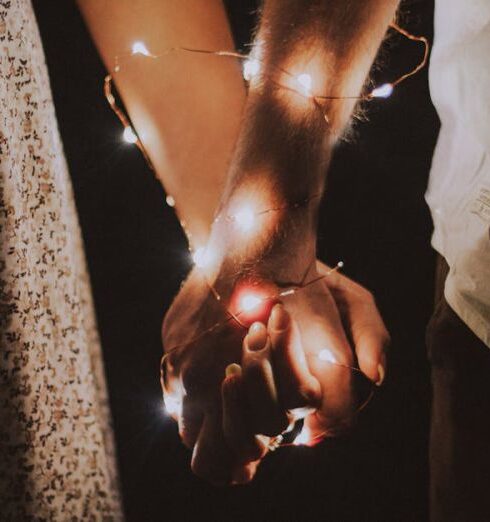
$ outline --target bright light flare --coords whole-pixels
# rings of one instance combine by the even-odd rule
[[[275,291],[273,285],[266,282],[257,283],[251,282],[242,282],[235,290],[230,301],[229,309],[243,325],[250,326],[253,322],[258,321],[266,323],[273,307],[276,301],[271,297]]]
[[[301,86],[301,90],[305,95],[309,96],[311,95],[312,79],[311,75],[306,73],[303,73],[298,76],[297,77],[297,81],[300,86]]]
[[[391,96],[393,92],[394,88],[393,84],[389,83],[386,83],[377,88],[376,88],[371,92],[371,96],[375,98],[385,98],[385,99]]]
[[[244,232],[250,232],[254,228],[255,222],[255,215],[251,207],[248,206],[244,206],[238,210],[234,215],[234,220],[238,227]]]
[[[123,139],[126,143],[130,144],[134,144],[138,141],[138,137],[134,131],[131,127],[128,126],[124,128],[123,135]]]
[[[263,303],[263,298],[255,294],[249,293],[242,295],[239,302],[241,310],[247,313],[254,311]]]
[[[174,418],[180,418],[182,411],[182,400],[177,397],[172,395],[166,394],[163,398],[165,409],[168,415]]]
[[[144,43],[140,41],[137,41],[133,43],[132,48],[132,55],[139,54],[146,56],[151,56],[151,54]]]
[[[256,76],[259,74],[261,67],[259,60],[252,58],[247,58],[243,63],[243,76],[246,81],[249,82]]]
[[[322,361],[323,361],[335,364],[337,362],[331,351],[327,349],[322,349],[318,354],[318,358]]]
[[[195,265],[199,268],[208,268],[212,264],[215,257],[212,250],[208,247],[198,247],[192,254],[192,259]]]

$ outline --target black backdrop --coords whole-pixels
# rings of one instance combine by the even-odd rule
[[[255,521],[423,521],[427,514],[427,452],[429,397],[429,378],[424,345],[424,329],[432,307],[433,257],[429,245],[431,224],[423,198],[438,122],[429,98],[426,71],[404,84],[389,101],[370,104],[368,122],[358,124],[354,138],[337,149],[320,218],[320,255],[330,263],[343,259],[346,273],[374,290],[393,338],[388,381],[360,419],[357,429],[347,437],[324,443],[314,449],[290,448],[279,451],[267,458],[252,486],[218,490],[190,475],[188,453],[179,443],[175,426],[163,414],[158,378],[161,319],[189,266],[184,237],[171,210],[164,203],[164,193],[147,168],[136,148],[121,143],[121,128],[102,97],[102,82],[105,72],[73,3],[56,0],[34,0],[46,53],[60,128],[73,180],[93,286],[117,438],[122,486],[129,521],[177,520]],[[387,81],[416,63],[421,49],[396,36],[385,47],[383,67],[374,75],[381,81]],[[228,7],[238,46],[248,41],[254,20],[254,1],[228,0]],[[404,5],[403,23],[414,32],[432,35],[432,1],[412,0]]]

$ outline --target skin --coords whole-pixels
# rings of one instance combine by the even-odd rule
[[[179,68],[158,68],[153,61],[142,79],[142,64],[132,60],[115,80],[139,135],[149,134],[144,144],[165,187],[177,198],[179,215],[192,230],[194,247],[206,245],[214,258],[209,267],[193,269],[164,319],[163,340],[168,356],[167,392],[183,403],[177,418],[182,441],[193,451],[191,468],[198,475],[216,484],[244,483],[251,480],[267,450],[267,437],[283,432],[290,420],[289,410],[302,407],[316,408],[304,421],[313,433],[329,433],[333,426],[348,426],[353,415],[352,376],[345,368],[320,361],[317,353],[327,346],[337,362],[351,366],[355,359],[370,380],[381,383],[385,370],[385,347],[389,338],[371,293],[340,274],[331,275],[285,299],[249,330],[227,319],[239,285],[253,282],[273,293],[280,287],[314,280],[327,271],[323,265],[315,263],[317,210],[325,182],[325,174],[335,143],[347,126],[356,101],[352,100],[323,101],[320,108],[283,74],[281,68],[296,74],[305,71],[312,77],[312,92],[330,96],[352,96],[359,93],[398,2],[391,0],[266,0],[257,37],[262,72],[251,81],[246,102],[238,68],[220,63],[200,70],[204,59],[195,60],[186,77],[185,88],[199,97],[199,110],[188,100],[180,100],[178,84],[182,77]],[[182,44],[211,49],[231,48],[230,35],[220,2],[192,0],[183,3],[142,1],[136,17],[130,0],[79,0],[81,8],[106,64],[143,34],[156,49]],[[235,215],[245,203],[258,210],[280,209],[263,215],[252,232],[241,232],[229,217]],[[228,110],[216,108],[216,96],[221,97]],[[208,335],[201,335],[213,325],[227,323]],[[210,284],[221,294],[220,303],[210,291]],[[177,133],[186,135],[185,146],[176,139]],[[206,106],[213,107],[213,114],[199,111]],[[186,15],[194,5],[192,24]],[[203,149],[212,165],[202,161]],[[217,205],[220,220],[212,220]],[[233,363],[231,374],[224,373]],[[219,203],[217,194],[224,187]]]

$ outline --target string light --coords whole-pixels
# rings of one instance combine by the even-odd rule
[[[312,81],[310,74],[302,73],[294,79],[299,86],[298,94],[313,100],[317,108],[323,111],[321,101],[330,100],[355,99],[367,101],[388,98],[393,92],[396,86],[417,73],[426,66],[429,54],[429,43],[426,37],[413,35],[394,22],[389,26],[405,37],[424,46],[424,53],[420,62],[411,70],[394,81],[375,88],[369,92],[358,96],[324,96],[311,93]],[[258,58],[231,51],[216,51],[183,47],[175,47],[166,49],[160,54],[152,54],[141,40],[133,43],[131,55],[141,55],[148,58],[155,59],[173,52],[190,52],[238,59],[243,60],[243,77],[250,82],[261,70],[261,62]],[[131,127],[129,119],[117,105],[112,90],[112,75],[108,74],[105,78],[104,85],[105,96],[111,108],[123,125],[126,133],[126,127]],[[135,140],[128,130],[127,133],[132,140],[127,142],[136,144],[142,153],[150,169],[154,172],[154,168],[142,142],[134,132]],[[115,59],[114,73],[121,71],[120,56],[116,54]],[[323,112],[324,120],[329,124],[329,117]],[[280,69],[282,73],[292,76],[288,71]]]
[[[192,257],[193,261],[197,267],[202,268],[206,265],[205,260],[206,248],[204,247],[199,247],[192,255]]]
[[[412,35],[395,23],[391,23],[391,27],[410,40],[424,44],[424,55],[419,64],[410,71],[391,83],[386,83],[358,96],[325,96],[312,94],[312,76],[304,72],[295,77],[290,73],[281,69],[283,73],[293,78],[299,90],[292,89],[305,97],[315,101],[315,106],[323,111],[321,104],[322,100],[356,99],[361,100],[384,99],[391,96],[396,86],[422,69],[428,61],[429,43],[425,37]],[[253,293],[244,294],[240,299],[240,309],[236,314],[225,308],[227,319],[217,323],[200,333],[185,345],[187,345],[215,331],[231,321],[235,321],[241,327],[247,326],[238,319],[241,315],[253,312],[266,302],[273,303],[274,299],[291,296],[300,290],[318,282],[343,267],[344,263],[340,262],[326,274],[309,281],[280,290],[274,295],[262,297]],[[249,83],[261,72],[262,62],[258,58],[229,51],[214,51],[181,47],[167,49],[160,55],[152,54],[141,40],[133,43],[131,55],[140,55],[154,60],[166,54],[177,51],[199,53],[239,59],[243,60],[243,77]],[[128,143],[137,145],[151,170],[155,170],[142,142],[134,131],[129,119],[117,105],[112,90],[112,74],[105,76],[104,87],[105,96],[110,106],[121,122],[124,128],[123,139]],[[288,207],[273,208],[255,212],[252,207],[246,205],[227,218],[234,222],[242,232],[251,232],[255,226],[257,216],[281,210]],[[165,408],[170,415],[180,417],[182,409],[182,401],[172,394],[164,393]],[[210,263],[213,257],[207,248],[200,247],[191,255],[197,267],[204,268]],[[304,426],[294,441],[294,445],[309,445],[322,439],[325,433],[313,439],[310,430]],[[361,372],[358,368],[350,367],[337,363],[331,351],[323,349],[317,354],[320,360],[348,368],[356,372]],[[168,350],[162,358],[162,385],[165,392],[165,366],[167,359],[181,344]],[[208,284],[217,301],[222,302],[221,297],[213,286]],[[166,199],[168,206],[175,207],[175,201],[170,194]],[[115,74],[122,69],[117,55],[114,70]],[[360,406],[359,411],[367,404],[372,396],[373,390],[367,400]],[[325,121],[329,124],[328,117],[324,113]],[[301,204],[294,204],[291,208],[297,208]],[[305,202],[318,196],[314,195]],[[287,89],[292,88],[285,86],[281,86]],[[181,222],[185,228],[185,223]]]
[[[239,229],[243,232],[250,232],[254,228],[255,222],[255,214],[250,206],[242,206],[232,217]]]
[[[144,43],[140,41],[137,41],[133,43],[132,48],[132,53],[133,55],[140,54],[147,57],[153,56],[151,54]]]
[[[371,91],[371,97],[376,98],[387,98],[391,96],[393,92],[394,88],[393,84],[390,83],[386,83],[381,86]]]
[[[243,76],[246,81],[249,82],[260,73],[261,66],[260,61],[255,58],[249,58],[244,60],[243,65]]]
[[[165,410],[169,416],[177,418],[181,417],[182,411],[182,400],[173,394],[164,394],[164,398],[163,396]]]
[[[310,74],[305,73],[301,74],[297,77],[297,82],[301,87],[305,96],[311,96],[312,79]]]
[[[331,351],[327,349],[322,349],[318,354],[318,358],[322,361],[328,362],[334,364],[337,362]]]
[[[211,267],[216,258],[214,251],[209,245],[205,247],[200,247],[195,250],[192,254],[192,259],[197,268],[203,269],[207,269]]]
[[[263,299],[257,295],[250,293],[243,295],[240,300],[240,307],[243,312],[247,313],[255,310],[263,303]]]
[[[138,138],[134,131],[131,127],[127,126],[126,128],[125,126],[123,133],[123,140],[129,144],[136,144],[138,140]]]

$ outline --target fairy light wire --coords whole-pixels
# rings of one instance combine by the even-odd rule
[[[303,86],[303,92],[295,88],[277,83],[278,87],[292,91],[306,98],[313,100],[314,104],[322,113],[326,123],[330,124],[327,113],[323,110],[321,102],[331,100],[354,99],[362,101],[368,101],[378,98],[385,98],[391,95],[395,87],[416,74],[426,66],[428,59],[430,46],[427,38],[423,36],[416,36],[399,26],[396,22],[391,22],[390,27],[409,40],[423,44],[424,52],[421,61],[411,70],[390,83],[386,83],[373,89],[369,92],[355,96],[332,96],[312,94],[310,90],[311,86],[311,78],[307,74],[296,76],[281,67],[274,67],[275,71],[280,71]],[[251,69],[249,77],[245,79],[250,81],[260,68],[262,61],[256,57],[233,51],[219,50],[210,50],[187,47],[175,47],[169,48],[159,54],[154,54],[149,51],[143,42],[135,42],[131,53],[126,53],[115,56],[115,64],[113,72],[118,74],[121,70],[121,58],[127,59],[135,55],[141,55],[146,58],[157,59],[174,52],[184,52],[239,59],[243,61],[252,60],[254,65]],[[210,291],[218,303],[224,307],[227,316],[225,320],[214,324],[209,328],[199,333],[189,341],[174,346],[163,355],[161,362],[161,378],[163,391],[167,394],[167,370],[166,366],[168,359],[177,349],[194,343],[198,340],[226,325],[231,321],[235,321],[240,327],[246,328],[245,324],[239,321],[244,309],[234,313],[226,306],[216,288],[204,277]],[[138,147],[151,171],[155,173],[155,169],[141,139],[134,129],[131,120],[119,106],[113,93],[113,74],[107,74],[104,79],[104,95],[111,109],[118,118],[124,129],[125,138],[129,143],[133,143]],[[275,300],[291,295],[324,279],[341,268],[344,264],[340,262],[325,275],[320,275],[305,284],[311,265],[299,285],[288,284],[286,288],[266,297],[261,297],[259,301]],[[254,213],[254,217],[291,208],[291,205],[264,210]],[[329,360],[329,363],[362,373],[360,369]],[[367,399],[361,405],[356,412],[361,411],[370,401],[375,392],[373,388]],[[327,431],[309,440],[309,446],[317,439],[321,440],[328,435]],[[190,241],[191,237],[185,222],[181,219],[180,223]],[[172,202],[171,207],[175,207],[175,199],[168,195],[167,200]],[[226,215],[227,220],[236,220],[236,216]],[[301,204],[306,204],[309,200],[322,195],[316,195]],[[214,221],[222,219],[219,215]],[[301,203],[294,206],[299,207]]]
[[[283,85],[276,82],[278,86],[296,93],[304,97],[312,99],[316,107],[322,111],[325,121],[329,123],[328,115],[321,108],[321,101],[351,99],[369,101],[375,98],[382,98],[390,96],[394,88],[423,69],[427,64],[430,48],[428,39],[423,36],[414,35],[401,27],[395,22],[391,22],[390,27],[409,40],[423,44],[424,52],[421,61],[411,70],[392,82],[380,86],[373,89],[368,93],[355,96],[332,96],[311,94],[308,87],[307,94],[292,87]],[[249,55],[233,51],[221,50],[209,50],[182,46],[169,48],[158,54],[150,53],[142,41],[134,42],[132,52],[116,55],[114,61],[114,73],[120,73],[122,58],[126,59],[138,55],[152,59],[158,59],[166,55],[176,52],[184,52],[211,55],[238,59],[243,61],[252,59],[256,64],[263,64],[263,61],[256,57],[251,58]],[[104,83],[104,95],[109,105],[120,121],[125,130],[129,128],[133,131],[135,139],[134,143],[140,150],[151,171],[155,172],[154,167],[141,139],[135,131],[130,119],[117,104],[112,89],[113,77],[110,73],[105,76]],[[283,73],[298,82],[303,75],[295,76],[284,68],[275,65],[274,69]]]

